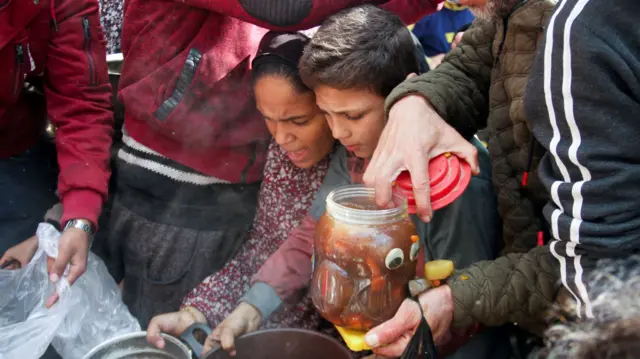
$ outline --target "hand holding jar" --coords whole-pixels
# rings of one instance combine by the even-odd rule
[[[382,208],[376,205],[374,189],[356,185],[345,186],[331,192],[326,201],[326,212],[319,220],[316,231],[313,262],[314,272],[311,284],[311,294],[314,304],[322,315],[335,325],[351,349],[356,351],[370,348],[364,341],[365,332],[394,317],[409,294],[410,283],[423,282],[420,286],[412,285],[411,293],[413,297],[436,285],[453,271],[453,263],[446,261],[447,275],[431,278],[425,273],[426,277],[417,281],[412,281],[416,276],[416,267],[421,244],[413,222],[409,215],[416,213],[416,201],[409,174],[403,171],[395,181],[392,205]],[[447,153],[432,159],[429,164],[431,203],[435,209],[442,208],[456,200],[465,190],[471,179],[470,165]]]
[[[408,282],[415,277],[417,259],[419,248],[415,227],[408,214],[406,202],[401,196],[396,195],[393,202],[398,204],[393,208],[381,209],[375,205],[374,190],[363,186],[353,185],[343,187],[330,193],[327,199],[327,209],[317,225],[314,252],[314,274],[312,279],[311,294],[314,304],[325,318],[337,326],[342,328],[366,331],[393,317],[403,301],[408,295]]]

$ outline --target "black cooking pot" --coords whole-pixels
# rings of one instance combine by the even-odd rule
[[[203,348],[199,341],[195,338],[194,333],[200,329],[209,335],[212,330],[206,325],[194,324],[181,336],[181,340],[190,347],[194,356],[200,359],[318,359],[352,359],[351,352],[335,339],[315,331],[289,328],[285,329],[273,329],[254,332],[237,338],[235,343],[236,355],[231,356],[221,348],[217,348],[201,356]]]

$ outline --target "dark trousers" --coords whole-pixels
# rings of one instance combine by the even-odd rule
[[[56,163],[55,150],[53,144],[43,141],[21,154],[5,159],[0,159],[0,253],[4,253],[9,248],[34,235],[38,224],[42,222],[46,211],[58,201],[55,194],[58,171]],[[51,346],[42,357],[46,359],[55,359],[60,357]]]
[[[55,150],[52,144],[44,142],[44,141],[21,154],[8,158],[0,159],[0,253],[4,253],[9,248],[34,235],[38,224],[43,221],[46,211],[58,201],[55,194],[58,172],[55,157]]]

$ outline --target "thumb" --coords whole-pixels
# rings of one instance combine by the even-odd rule
[[[411,74],[407,75],[406,79],[409,79],[418,75],[415,73],[409,73]]]
[[[237,330],[229,326],[226,326],[221,329],[220,334],[220,344],[225,351],[231,351],[235,349],[235,338],[239,335],[241,331]]]
[[[477,176],[480,172],[478,157],[478,151],[476,147],[469,143],[469,146],[465,146],[457,151],[452,152],[461,159],[467,162],[469,165],[473,174]]]
[[[4,265],[6,261],[7,262],[8,262],[13,259],[10,254],[9,254],[5,252],[0,259],[0,266]]]
[[[420,322],[420,312],[415,302],[409,299],[405,299],[393,318],[383,323],[369,331],[365,337],[365,342],[372,348],[376,348],[394,342],[407,332],[413,332]]]
[[[207,336],[204,343],[202,355],[206,355],[208,353],[212,351],[220,346],[219,343],[218,335],[212,333],[211,335]]]
[[[442,148],[468,163],[474,175],[478,175],[480,172],[478,158],[478,150],[475,145],[470,142],[473,138],[469,141],[466,140],[451,128],[445,132],[453,131],[446,135],[447,140],[445,142],[440,148]]]
[[[69,251],[63,250],[60,247],[58,255],[55,259],[53,264],[51,268],[50,276],[49,277],[52,282],[55,283],[63,276],[65,269],[70,260],[71,254]]]
[[[147,341],[151,344],[155,345],[158,349],[163,349],[165,344],[164,340],[161,334],[163,332],[169,332],[171,331],[165,320],[163,315],[153,317],[148,326],[147,331]]]

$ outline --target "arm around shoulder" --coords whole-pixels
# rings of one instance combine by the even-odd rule
[[[493,56],[491,46],[496,30],[493,24],[482,21],[476,21],[470,29],[466,31],[459,45],[445,57],[443,61],[437,68],[419,76],[409,78],[393,90],[387,98],[385,106],[388,112],[397,101],[409,95],[418,95],[426,99],[439,115],[467,139],[480,129],[486,127],[486,119],[488,115],[489,101],[488,97],[490,84],[490,76],[493,65]]]

